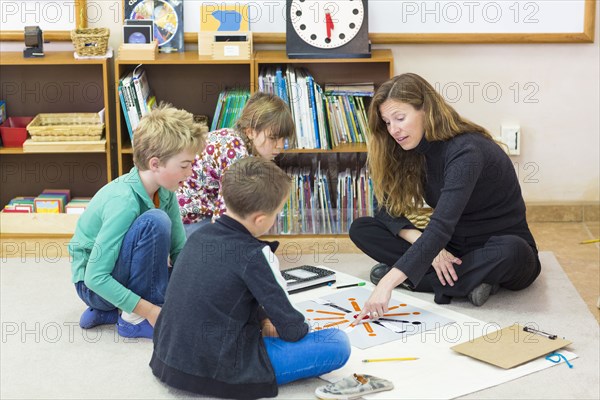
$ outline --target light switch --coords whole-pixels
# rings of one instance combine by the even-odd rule
[[[501,140],[508,148],[508,155],[520,155],[520,145],[521,133],[520,126],[512,125],[502,125],[501,130]]]

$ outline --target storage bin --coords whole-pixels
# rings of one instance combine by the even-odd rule
[[[4,147],[22,147],[28,136],[26,127],[33,119],[33,117],[8,117],[0,126],[0,133]]]
[[[108,28],[79,28],[71,31],[71,37],[76,53],[80,56],[104,56],[107,51],[110,32]]]
[[[43,113],[36,116],[27,127],[33,141],[45,141],[49,142],[64,141],[96,141],[101,139],[104,126],[98,113]]]

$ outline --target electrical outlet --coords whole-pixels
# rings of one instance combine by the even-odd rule
[[[508,155],[520,155],[520,149],[521,133],[520,126],[510,125],[501,125],[501,140],[508,148]]]

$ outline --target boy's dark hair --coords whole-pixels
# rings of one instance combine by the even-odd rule
[[[246,217],[256,212],[263,212],[269,214],[277,211],[282,202],[290,192],[292,182],[289,176],[273,162],[257,157],[249,157],[241,160],[229,167],[223,176],[221,190],[227,208],[242,218]]]

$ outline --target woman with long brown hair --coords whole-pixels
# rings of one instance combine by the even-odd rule
[[[535,241],[526,222],[525,207],[516,173],[509,157],[484,128],[463,118],[420,76],[408,73],[396,77],[380,86],[373,99],[369,111],[371,134],[368,151],[368,164],[379,208],[376,216],[359,218],[351,226],[350,237],[361,250],[379,262],[371,271],[371,279],[377,286],[364,308],[361,317],[369,313],[374,319],[386,312],[392,289],[399,285],[417,291],[433,292],[435,303],[448,304],[453,297],[467,297],[476,306],[481,306],[498,287],[517,290],[528,287],[541,272]],[[414,213],[424,201],[434,209],[427,227],[421,232],[404,216]]]

